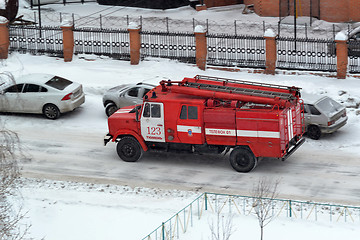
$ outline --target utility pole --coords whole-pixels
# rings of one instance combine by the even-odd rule
[[[296,45],[297,33],[297,8],[296,3],[297,5],[297,0],[294,0],[294,47],[295,53],[297,52],[296,49],[297,49]]]
[[[297,8],[296,3],[297,3],[296,1],[298,0],[294,0],[294,37],[296,41],[297,35],[297,27],[296,29],[297,21]]]
[[[38,0],[38,12],[39,26],[39,37],[41,38],[42,37],[41,28],[41,13],[40,0]]]

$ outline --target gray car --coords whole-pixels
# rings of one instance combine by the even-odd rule
[[[302,97],[304,100],[304,107],[305,127],[306,135],[312,139],[318,140],[322,134],[333,133],[346,124],[348,118],[346,114],[346,108],[342,105],[331,98],[326,96],[306,95],[302,93]]]
[[[103,99],[103,104],[105,108],[105,112],[108,117],[112,115],[116,111],[120,108],[128,106],[142,103],[143,98],[151,89],[155,87],[155,85],[143,83],[136,84],[128,84],[120,85],[110,89],[104,94]]]

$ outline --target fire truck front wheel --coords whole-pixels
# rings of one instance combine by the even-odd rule
[[[251,150],[245,147],[236,147],[238,148],[234,148],[230,155],[230,161],[231,165],[236,171],[241,172],[249,172],[255,168],[257,164],[257,159],[254,155]]]
[[[121,138],[117,145],[117,152],[119,156],[123,161],[130,162],[134,162],[141,158],[142,154],[143,154],[143,150],[141,146],[138,141],[134,138],[129,136],[124,136],[126,137]]]

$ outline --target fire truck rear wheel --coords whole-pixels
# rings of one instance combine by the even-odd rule
[[[136,139],[132,137],[127,136],[122,138],[121,139],[117,145],[117,152],[119,156],[123,161],[130,162],[134,162],[141,158],[142,154],[143,154],[143,150],[139,143]]]
[[[234,148],[230,155],[230,161],[231,165],[236,171],[241,172],[249,172],[255,168],[257,164],[257,159],[254,155],[250,149],[243,147]]]

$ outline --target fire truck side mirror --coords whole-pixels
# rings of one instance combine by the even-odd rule
[[[136,122],[139,122],[139,109],[136,109],[135,115],[136,117]]]

